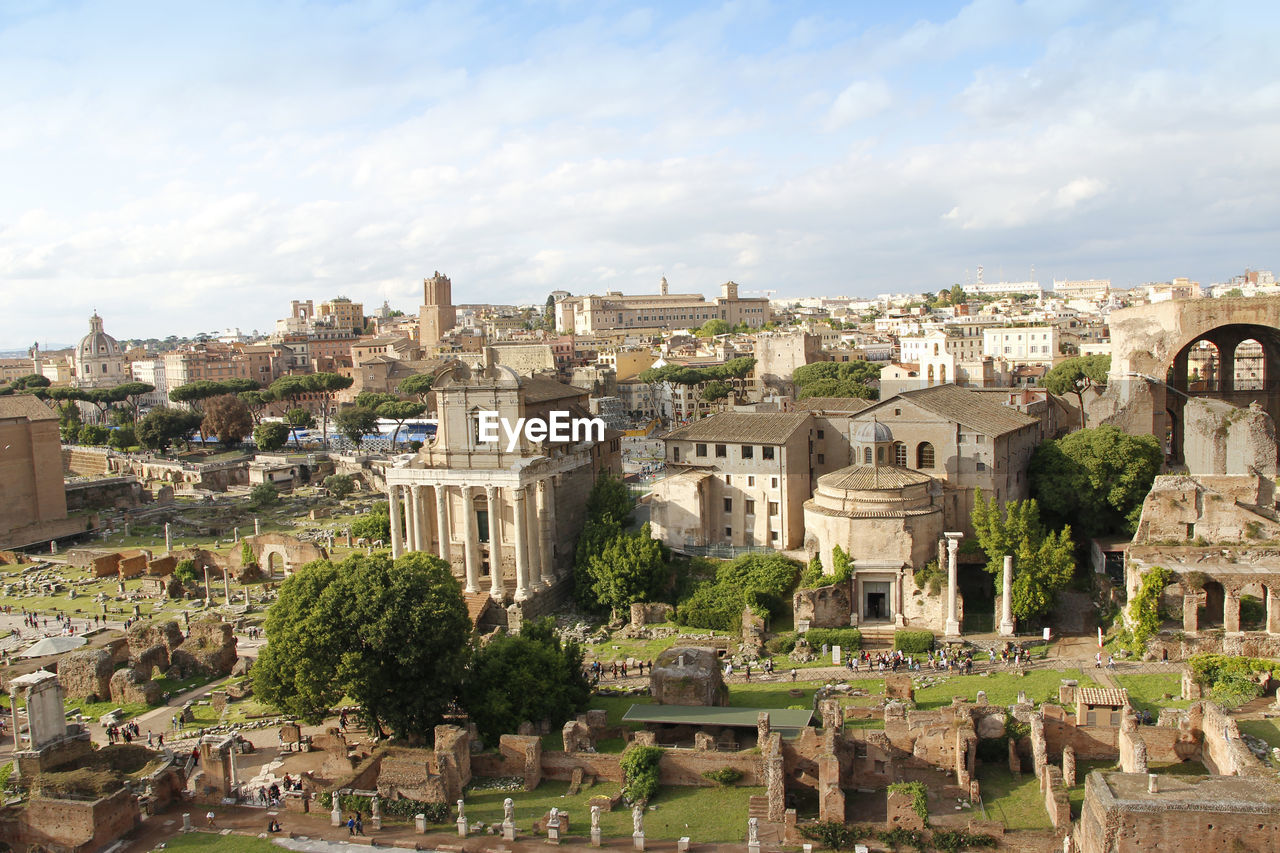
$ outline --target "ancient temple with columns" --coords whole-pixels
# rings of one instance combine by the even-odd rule
[[[576,541],[585,522],[587,497],[602,471],[621,476],[621,433],[559,441],[531,439],[522,433],[512,447],[508,433],[498,428],[496,441],[489,441],[484,422],[491,412],[515,426],[523,418],[548,420],[553,412],[568,412],[572,418],[589,418],[587,391],[541,375],[523,376],[495,363],[488,349],[477,363],[452,362],[440,370],[434,383],[438,423],[436,437],[405,464],[387,468],[393,556],[416,552],[432,553],[449,563],[462,582],[473,619],[483,626],[509,625],[515,631],[521,620],[545,614],[570,595]]]

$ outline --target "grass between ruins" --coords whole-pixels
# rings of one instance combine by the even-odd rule
[[[1009,829],[1050,829],[1051,825],[1037,778],[1033,773],[1013,774],[1007,766],[980,764],[976,773],[981,789],[983,803],[990,819],[1001,821]]]
[[[647,839],[672,841],[688,834],[695,842],[729,842],[745,840],[749,797],[765,793],[763,787],[679,787],[663,786],[651,803],[652,809],[645,813],[645,831]],[[513,793],[499,790],[470,792],[465,796],[467,817],[471,822],[501,823],[504,798],[511,796],[515,805],[516,825],[527,833],[535,820],[541,818],[553,807],[569,813],[570,837],[589,837],[590,817],[589,801],[592,796],[615,792],[613,786],[604,783],[583,789],[576,797],[565,796],[569,783],[544,781],[534,791]],[[602,832],[607,837],[630,836],[632,829],[631,809],[623,806],[601,815]]]
[[[278,853],[283,849],[267,839],[222,834],[211,832],[194,832],[175,836],[163,842],[167,851],[216,851],[216,853]]]
[[[1131,702],[1136,709],[1147,711],[1154,718],[1158,717],[1161,708],[1186,708],[1191,704],[1189,700],[1181,700],[1181,673],[1155,673],[1151,674],[1115,675],[1114,679],[1119,686],[1128,690]],[[1165,699],[1165,694],[1174,698]]]

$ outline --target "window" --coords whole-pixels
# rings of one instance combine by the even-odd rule
[[[745,502],[744,510],[746,515],[755,515],[755,501],[748,498]]]
[[[984,444],[986,436],[980,434],[976,435],[974,439],[977,444]]]
[[[673,461],[678,463],[680,460],[680,449],[678,445],[673,448]]]
[[[771,517],[775,517],[779,515],[779,503],[775,501],[770,501],[768,504],[768,515]]]
[[[770,531],[770,537],[771,541],[776,542],[779,540],[779,532],[775,530]]]
[[[752,475],[747,475],[747,487],[755,487],[755,477]]]
[[[884,464],[886,460],[886,448],[882,447],[877,447],[876,455],[878,464]]]
[[[873,451],[871,447],[864,447],[864,464],[872,464],[873,460]]]
[[[770,482],[770,488],[774,489],[778,489],[778,477],[771,477]]]
[[[696,445],[696,457],[707,457],[707,444],[700,443]]]
[[[986,470],[986,464],[979,460],[976,464],[976,469],[978,472],[982,472]]]
[[[824,430],[822,429],[818,429],[817,432],[817,437],[819,440],[824,439]]]
[[[724,511],[727,512],[732,512],[732,499],[730,498],[723,499]]]
[[[894,452],[894,465],[900,467],[907,467],[908,463],[908,456],[906,444],[902,442],[895,442],[893,446]]]
[[[917,468],[933,468],[935,465],[935,456],[934,449],[931,443],[927,442],[921,442],[917,448]]]
[[[715,447],[715,456],[718,458],[727,458],[727,445],[721,444],[717,444]]]
[[[753,459],[754,455],[754,446],[750,445],[743,445],[741,449],[742,459]]]
[[[825,462],[824,454],[817,454],[817,463],[821,465]]]
[[[727,526],[724,530],[724,534],[726,538],[732,538],[732,528]]]
[[[775,448],[771,446],[764,446],[762,449],[762,459],[767,460],[773,460],[775,457]]]
[[[726,475],[725,478],[725,485],[728,486],[732,484],[732,475]]]

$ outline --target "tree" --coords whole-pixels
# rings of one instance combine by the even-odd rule
[[[114,403],[121,402],[126,398],[121,389],[125,386],[117,386],[110,388],[84,389],[82,399],[91,403],[99,411],[99,423],[107,423],[107,413]]]
[[[373,410],[365,407],[353,406],[340,411],[335,420],[335,425],[340,433],[359,448],[364,437],[377,431],[378,414]]]
[[[372,409],[376,409],[384,403],[400,401],[398,397],[394,394],[382,392],[362,391],[356,397],[354,401],[355,405]]]
[[[315,426],[314,418],[308,410],[299,407],[288,410],[285,417],[285,421],[293,434],[295,446],[299,445],[297,430],[302,429],[309,429]]]
[[[106,444],[109,434],[109,430],[105,427],[93,424],[81,426],[78,436],[79,443],[85,445],[101,445]]]
[[[280,501],[279,493],[275,486],[270,483],[260,483],[251,489],[249,497],[250,502],[254,507],[261,508],[273,505]]]
[[[283,448],[289,437],[290,429],[288,424],[277,422],[260,423],[253,431],[254,440],[259,450],[266,452],[273,452]]]
[[[608,471],[602,471],[588,496],[586,507],[588,520],[600,520],[607,516],[612,518],[621,525],[626,525],[634,508],[635,502],[630,492],[621,480]]]
[[[397,391],[401,394],[417,397],[418,401],[426,405],[435,378],[433,373],[422,373],[407,377],[401,381],[397,387]]]
[[[712,337],[728,333],[732,330],[730,326],[724,319],[714,318],[704,322],[704,324],[696,330],[695,334],[699,337]]]
[[[1115,533],[1131,533],[1135,530],[1143,502],[1163,464],[1163,452],[1157,439],[1150,435],[1132,435],[1108,425],[1079,430],[1061,439],[1044,442],[1034,453],[1029,468],[1031,488],[1046,516],[1056,526],[1071,521],[1086,538]]]
[[[293,407],[310,391],[307,381],[308,376],[300,375],[284,375],[275,380],[266,390],[272,395],[272,399],[283,401]]]
[[[394,421],[396,425],[391,440],[391,446],[393,450],[400,430],[406,420],[422,415],[426,410],[426,406],[421,403],[410,401],[394,400],[380,404],[375,410],[378,417]]]
[[[638,534],[620,534],[609,541],[600,552],[590,558],[589,567],[594,597],[599,604],[609,608],[616,613],[630,607],[633,602],[653,601],[661,596],[668,579],[665,550],[661,542],[652,538],[647,522]]]
[[[240,392],[236,395],[246,404],[255,425],[261,424],[261,419],[270,403],[275,399],[272,393],[268,388],[263,390],[252,390]]]
[[[139,416],[140,397],[156,390],[154,385],[142,382],[128,382],[117,386],[115,390],[119,392],[122,401],[128,405],[132,413],[132,422],[136,424]]]
[[[870,361],[858,360],[849,362],[820,362],[799,367],[793,372],[792,379],[797,388],[797,397],[855,397],[863,399],[877,399],[880,393],[867,383],[878,381],[880,368]]]
[[[72,443],[77,440],[82,421],[78,405],[73,401],[67,401],[55,405],[59,416],[61,438],[64,442]]]
[[[228,393],[237,395],[248,392],[257,391],[261,389],[260,383],[252,379],[240,377],[232,377],[218,382],[224,390],[224,393]]]
[[[338,391],[348,388],[354,383],[353,377],[327,372],[319,372],[305,377],[305,387],[310,391],[318,395],[322,402],[322,431],[324,446],[328,448],[328,416],[334,395]]]
[[[1051,611],[1057,591],[1068,586],[1075,568],[1070,526],[1055,532],[1047,532],[1041,523],[1038,504],[1035,499],[1007,502],[1002,508],[993,501],[987,501],[979,491],[972,515],[972,521],[979,543],[988,559],[986,568],[997,584],[1003,569],[1003,557],[1009,555],[1014,556],[1014,574],[1011,604],[1014,615],[1020,619],[1032,618]]]
[[[500,634],[474,653],[463,688],[463,704],[487,744],[496,744],[502,734],[516,731],[522,722],[548,720],[553,730],[557,730],[576,713],[586,707],[591,691],[583,671],[581,646],[574,642],[563,643],[555,633],[553,618],[547,617],[524,625],[519,636]]]
[[[382,736],[385,724],[399,737],[428,738],[459,692],[467,662],[472,628],[460,588],[448,565],[436,557],[419,551],[393,561],[381,551],[371,556],[356,554],[342,563],[341,594],[345,599],[346,637],[338,676],[348,695],[359,703],[367,722]]]
[[[108,445],[114,449],[122,451],[127,450],[137,444],[136,436],[133,428],[129,427],[118,427],[110,432],[108,439]]]
[[[161,452],[165,452],[175,440],[184,439],[199,426],[202,420],[201,416],[195,413],[164,407],[160,407],[152,410],[141,420],[135,430],[138,441],[149,449]]]
[[[729,385],[719,380],[714,380],[709,382],[702,388],[701,395],[702,399],[708,402],[715,402],[726,399],[733,391]]]
[[[319,724],[344,694],[339,672],[348,626],[345,603],[338,587],[339,568],[326,559],[305,565],[285,579],[277,599],[267,611],[264,629],[268,639],[251,671],[255,696],[287,714],[299,717],[308,724]]]
[[[179,386],[170,390],[169,399],[174,403],[189,403],[193,410],[201,411],[203,402],[210,398],[226,394],[227,390],[222,383],[209,380],[197,380]]]
[[[385,543],[390,540],[390,524],[389,505],[385,500],[374,503],[369,512],[354,519],[351,523],[350,527],[353,537],[366,539],[370,542],[381,541]]]
[[[234,447],[253,432],[253,421],[245,402],[232,394],[225,394],[209,400],[205,407],[205,415],[202,422],[202,430],[207,434],[216,436],[219,442],[225,447]]]
[[[1042,384],[1051,393],[1061,396],[1071,392],[1077,396],[1080,412],[1081,428],[1086,427],[1086,419],[1083,392],[1095,386],[1105,386],[1110,368],[1111,357],[1107,355],[1094,355],[1066,359],[1053,367],[1044,377]]]
[[[355,479],[349,475],[339,474],[334,474],[326,477],[323,482],[324,488],[334,497],[340,500],[348,496],[354,492],[355,488]]]

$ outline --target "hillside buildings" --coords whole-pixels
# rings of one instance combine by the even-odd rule
[[[721,285],[721,296],[710,302],[701,294],[671,294],[664,276],[657,295],[625,295],[620,292],[610,292],[604,295],[566,297],[555,302],[555,325],[558,330],[586,335],[619,330],[657,334],[668,330],[696,328],[713,319],[721,319],[733,327],[743,323],[756,329],[769,322],[772,316],[769,300],[764,297],[740,297],[737,282],[727,282]]]

